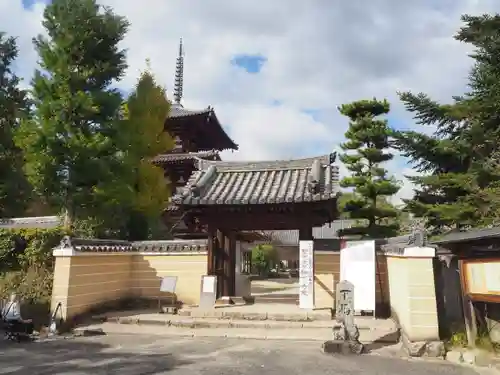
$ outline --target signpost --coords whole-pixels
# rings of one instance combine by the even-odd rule
[[[299,291],[299,307],[302,309],[314,309],[314,258],[313,241],[300,241],[299,246]]]
[[[333,328],[333,340],[328,341],[323,344],[323,348],[325,352],[348,353],[360,354],[364,351],[364,347],[359,340],[359,331],[354,322],[354,286],[350,281],[342,280],[337,284],[336,291],[336,295],[335,318],[341,325]]]

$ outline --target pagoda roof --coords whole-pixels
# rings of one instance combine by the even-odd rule
[[[335,154],[331,154],[312,158],[293,160],[264,161],[254,162],[237,162],[198,160],[199,170],[193,172],[186,186],[172,197],[172,204],[182,206],[237,205],[254,205],[326,201],[336,199],[339,192],[339,171],[337,166],[332,165],[335,159]]]
[[[206,150],[208,151],[190,152],[186,153],[180,152],[175,152],[157,155],[152,161],[153,164],[161,165],[166,164],[178,164],[186,162],[186,161],[197,162],[198,159],[203,159],[208,158],[218,160],[220,160],[219,152],[216,150]]]
[[[189,126],[198,127],[197,132],[199,139],[197,143],[198,148],[202,150],[212,150],[210,149],[224,150],[228,149],[233,150],[238,150],[238,146],[229,136],[225,131],[218,119],[213,108],[209,107],[201,110],[193,110],[184,108],[181,104],[173,103],[170,110],[169,116],[167,120],[168,127],[175,126]]]

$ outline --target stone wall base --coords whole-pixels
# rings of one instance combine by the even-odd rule
[[[408,356],[413,357],[423,357],[444,358],[446,354],[445,346],[443,341],[410,341],[406,335],[402,332],[401,339],[402,347],[404,351]]]

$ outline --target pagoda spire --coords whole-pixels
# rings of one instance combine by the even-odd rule
[[[179,45],[179,54],[176,61],[176,68],[174,86],[174,97],[175,103],[180,105],[183,93],[183,86],[184,58],[183,43],[181,37]]]

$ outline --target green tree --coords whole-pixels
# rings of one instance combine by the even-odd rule
[[[395,132],[394,137],[395,141],[393,146],[400,151],[402,155],[408,158],[415,168],[422,175],[406,177],[416,185],[415,195],[412,199],[405,201],[407,210],[417,217],[425,218],[427,228],[433,233],[440,233],[447,230],[470,224],[475,220],[477,209],[464,199],[473,191],[474,177],[468,173],[471,159],[471,149],[457,128],[459,124],[466,120],[464,113],[464,104],[457,101],[452,104],[441,105],[433,101],[424,94],[400,93],[401,99],[405,105],[407,110],[413,114],[419,125],[435,125],[437,130],[431,135],[414,131]]]
[[[173,148],[174,142],[170,135],[164,131],[164,125],[170,110],[170,103],[167,98],[165,89],[158,84],[149,68],[142,73],[134,90],[129,97],[125,109],[125,119],[122,125],[126,158],[126,164],[130,166],[130,170],[135,172],[132,176],[132,185],[135,193],[130,210],[130,221],[128,226],[129,238],[138,240],[146,238],[149,230],[160,220],[160,216],[170,196],[170,187],[165,177],[163,168],[156,166],[151,163],[152,158]]]
[[[16,141],[25,152],[28,176],[37,193],[44,195],[51,204],[65,212],[66,227],[71,227],[76,218],[95,217],[99,223],[115,213],[115,207],[131,194],[129,186],[120,184],[120,174],[124,172],[123,154],[117,146],[120,129],[119,115],[123,99],[120,92],[109,87],[123,76],[126,67],[125,50],[119,49],[119,44],[123,39],[128,27],[128,22],[108,8],[103,8],[94,0],[53,0],[45,9],[42,23],[48,36],[39,35],[34,42],[39,58],[40,69],[36,71],[32,84],[32,94],[34,102],[34,112],[32,120],[23,123]]]
[[[390,105],[386,100],[380,101],[374,99],[358,101],[340,106],[340,112],[351,120],[349,128],[345,135],[347,141],[340,146],[346,152],[339,157],[351,173],[350,177],[345,177],[341,182],[341,187],[354,189],[352,198],[345,202],[344,210],[348,212],[351,219],[366,221],[366,225],[345,229],[339,234],[344,235],[357,235],[378,238],[388,237],[396,235],[398,231],[398,222],[387,223],[387,218],[396,218],[398,211],[386,200],[381,204],[381,197],[389,197],[397,193],[400,188],[397,182],[387,175],[387,170],[382,167],[383,163],[392,159],[393,155],[389,152],[391,131],[385,119],[380,119],[376,117],[389,113]]]
[[[437,233],[450,229],[490,224],[498,221],[499,216],[495,198],[500,189],[500,172],[497,161],[500,154],[500,87],[497,82],[500,75],[500,14],[492,15],[472,16],[466,15],[461,18],[464,24],[454,39],[470,44],[475,50],[471,56],[474,61],[469,78],[469,91],[462,96],[453,98],[453,103],[444,105],[434,102],[427,95],[406,93],[400,95],[407,108],[411,111],[419,124],[435,126],[436,130],[431,136],[415,132],[405,132],[396,136],[396,146],[426,175],[412,179],[419,185],[414,199],[408,202],[408,209],[418,215],[426,218],[427,226]]]
[[[260,244],[252,248],[251,255],[252,266],[259,275],[267,276],[273,265],[275,265],[279,260],[277,251],[275,247],[269,244]]]
[[[26,91],[19,88],[20,79],[12,72],[12,64],[19,54],[15,39],[0,31],[0,80],[1,84],[0,97],[0,217],[10,217],[22,215],[27,206],[31,192],[23,171],[23,156],[21,150],[14,144],[14,135],[19,126],[20,120],[28,116],[28,103]]]

